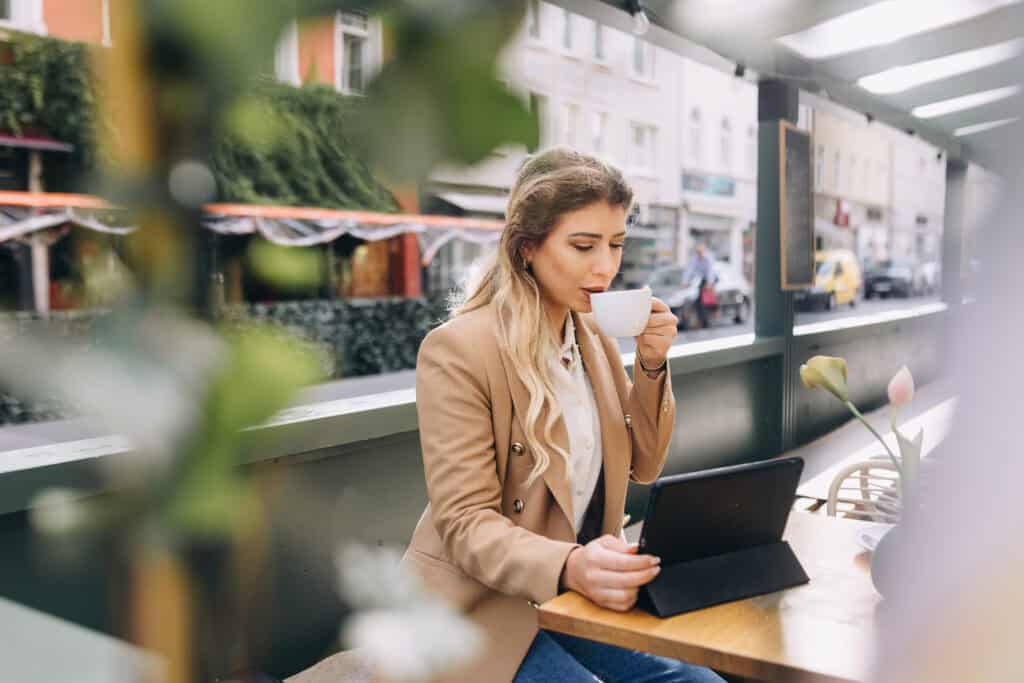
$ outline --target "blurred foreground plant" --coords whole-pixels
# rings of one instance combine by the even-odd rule
[[[114,47],[97,53],[106,120],[113,122],[101,140],[105,194],[115,205],[126,208],[138,230],[128,257],[136,280],[118,279],[120,307],[107,321],[99,342],[85,354],[75,354],[52,339],[30,338],[0,357],[2,379],[27,395],[61,396],[130,441],[134,453],[103,473],[115,494],[83,500],[78,492],[53,491],[38,499],[34,516],[40,529],[64,539],[111,538],[128,563],[129,637],[165,657],[167,683],[211,680],[254,659],[239,627],[247,596],[246,563],[259,567],[265,550],[261,535],[267,523],[263,503],[240,466],[250,439],[265,438],[265,432],[249,430],[286,406],[298,388],[319,379],[319,361],[279,335],[252,325],[228,330],[217,325],[209,285],[213,269],[209,234],[202,225],[202,207],[219,195],[209,155],[226,131],[257,138],[272,148],[281,127],[253,125],[253,90],[262,65],[271,64],[276,43],[288,21],[348,10],[379,12],[389,35],[386,65],[357,111],[364,154],[390,182],[415,182],[440,160],[474,163],[505,142],[535,147],[538,138],[535,118],[494,77],[499,51],[522,19],[523,3],[476,0],[299,0],[289,3],[272,0],[111,0]],[[435,602],[420,608],[399,601],[356,622],[355,640],[372,648],[379,634],[398,626],[411,643],[441,622],[468,644],[473,631]],[[433,675],[445,667],[436,648],[408,650],[406,663],[388,673]],[[269,258],[264,265],[281,278],[307,277],[300,260]]]

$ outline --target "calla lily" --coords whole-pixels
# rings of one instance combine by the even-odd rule
[[[907,367],[903,366],[892,379],[888,385],[887,391],[890,404],[892,407],[896,408],[906,405],[913,399],[915,388],[914,381],[912,375]]]
[[[802,365],[799,370],[801,379],[805,387],[811,389],[819,387],[825,389],[844,402],[848,402],[847,371],[846,361],[842,358],[825,356],[815,356],[808,360],[806,364]]]

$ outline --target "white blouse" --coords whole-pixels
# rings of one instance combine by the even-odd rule
[[[569,462],[568,477],[571,489],[575,532],[579,533],[585,513],[593,495],[600,473],[603,462],[599,414],[591,383],[584,370],[576,340],[575,329],[572,316],[567,315],[563,341],[557,360],[552,362],[552,373],[557,399],[560,405],[569,440]]]

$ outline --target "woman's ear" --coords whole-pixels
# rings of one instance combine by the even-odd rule
[[[532,245],[525,245],[520,250],[520,257],[524,267],[528,269],[531,266],[532,260],[536,250]]]

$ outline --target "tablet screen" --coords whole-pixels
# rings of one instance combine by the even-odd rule
[[[652,487],[640,540],[640,552],[659,556],[665,565],[724,553],[781,540],[803,468],[803,461],[799,458],[784,458],[661,478]]]

